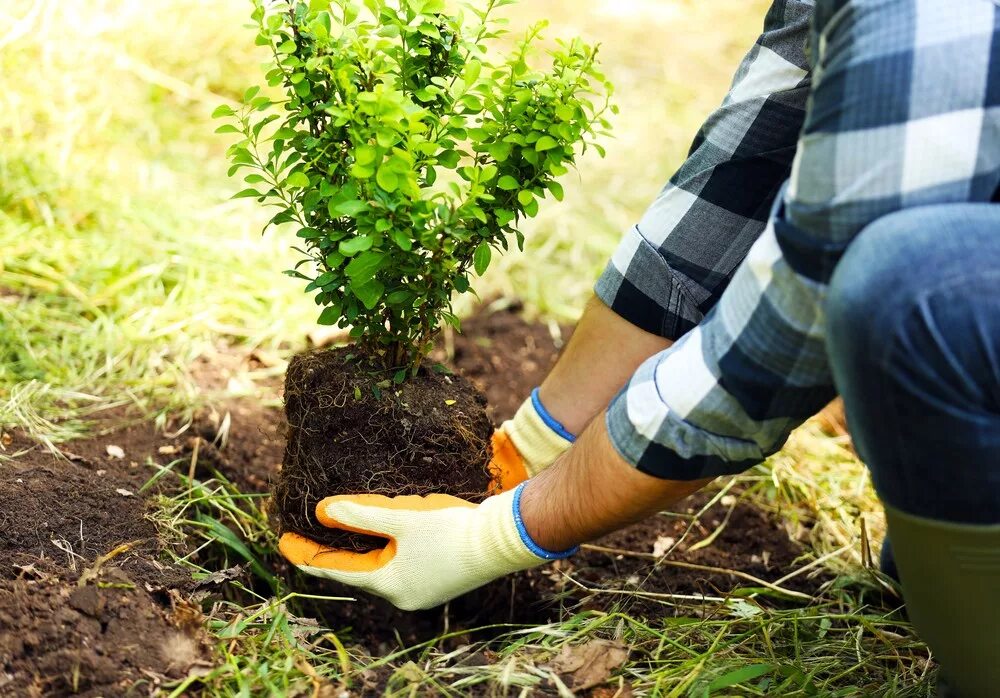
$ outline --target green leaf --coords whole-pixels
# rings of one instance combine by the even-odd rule
[[[477,275],[482,276],[489,266],[491,259],[491,249],[487,242],[484,241],[477,246],[473,256],[474,266]]]
[[[397,229],[391,231],[390,235],[398,247],[404,251],[410,251],[413,247],[413,242],[409,236],[404,232]]]
[[[398,178],[396,174],[388,169],[388,168],[384,166],[379,168],[376,176],[376,180],[379,186],[387,192],[391,193],[396,191],[398,187]]]
[[[361,165],[367,165],[373,163],[377,157],[377,151],[373,146],[367,145],[361,145],[355,151],[355,162]]]
[[[553,181],[548,184],[548,189],[552,194],[554,198],[558,201],[562,201],[564,198],[564,191],[562,186],[557,182]]]
[[[437,155],[437,160],[446,167],[451,168],[455,168],[458,164],[461,158],[461,156],[459,152],[455,150],[447,150]]]
[[[233,116],[235,112],[232,107],[226,104],[224,104],[217,107],[211,114],[211,118],[217,118],[229,116]]]
[[[247,188],[233,195],[232,199],[247,198],[255,198],[263,195],[255,189],[251,188]]]
[[[340,253],[347,257],[352,257],[356,254],[369,250],[372,246],[374,241],[371,236],[363,235],[340,242],[338,248]]]
[[[339,306],[327,306],[321,313],[317,321],[318,324],[323,325],[335,325],[340,318],[341,315]]]
[[[540,138],[535,144],[535,151],[542,152],[552,149],[558,146],[558,142],[550,136],[547,135]]]
[[[344,271],[347,276],[351,278],[352,284],[359,283],[363,283],[373,278],[386,260],[386,256],[383,252],[377,251],[367,251],[353,258]]]
[[[465,66],[462,78],[468,86],[472,86],[481,74],[482,64],[479,60],[470,60]]]
[[[384,285],[376,279],[373,279],[361,285],[351,284],[351,291],[362,303],[369,310],[373,309],[381,298],[384,292]]]
[[[504,209],[499,209],[494,212],[494,214],[498,225],[502,227],[507,225],[515,219],[515,214],[511,211]]]
[[[531,190],[520,190],[517,197],[519,202],[523,206],[527,206],[534,201],[534,196]]]
[[[497,185],[500,189],[507,191],[517,190],[520,186],[520,183],[512,175],[504,175],[498,180]]]
[[[310,186],[310,181],[307,175],[300,171],[295,171],[285,180],[285,185],[290,188],[305,188]]]
[[[391,305],[402,305],[411,302],[415,297],[414,293],[406,289],[402,289],[393,292],[386,297],[386,302]]]
[[[768,664],[758,664],[740,668],[730,672],[714,680],[707,688],[709,692],[731,687],[765,675],[774,671],[776,666]]]
[[[332,218],[347,216],[353,217],[370,209],[369,205],[365,202],[358,200],[351,200],[338,202],[331,200],[328,206],[328,210]]]
[[[224,124],[215,129],[215,133],[219,134],[236,133],[242,133],[242,131],[231,124]]]

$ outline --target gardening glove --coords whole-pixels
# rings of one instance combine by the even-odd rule
[[[282,555],[303,572],[352,586],[384,598],[405,611],[431,608],[502,576],[572,554],[575,550],[553,553],[540,548],[527,533],[520,516],[521,486],[513,490],[489,498],[477,505],[449,495],[407,496],[389,497],[371,494],[328,497],[317,505],[317,518],[323,526],[388,538],[389,542],[384,549],[363,553],[330,549],[295,533],[284,533],[279,545]]]
[[[493,455],[491,470],[498,474],[494,485],[501,492],[509,490],[548,467],[574,442],[576,437],[551,416],[541,403],[539,389],[535,387],[529,399],[524,402],[511,420],[507,420],[495,431],[492,439]]]

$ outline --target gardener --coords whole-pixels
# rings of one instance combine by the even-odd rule
[[[324,525],[387,536],[389,547],[367,554],[332,551],[289,533],[281,551],[304,571],[363,588],[407,610],[432,607],[500,576],[572,554],[576,546],[658,512],[721,476],[741,472],[780,449],[790,431],[841,392],[857,447],[884,502],[909,613],[961,695],[992,695],[1000,676],[1000,307],[1000,207],[991,204],[1000,183],[1000,6],[986,0],[776,0],[726,99],[698,134],[689,157],[639,223],[625,234],[561,359],[540,387],[494,439],[507,490],[477,506],[448,496],[389,498],[366,494],[328,498],[317,511]]]

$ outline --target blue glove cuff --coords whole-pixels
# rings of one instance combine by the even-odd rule
[[[540,399],[539,392],[539,388],[536,387],[531,393],[531,398],[532,404],[542,421],[554,432],[571,443],[575,442],[576,436],[570,432],[545,409]]]
[[[514,520],[517,530],[524,545],[536,556],[546,560],[557,560],[567,558],[579,551],[579,545],[568,550],[560,552],[555,552],[549,551],[541,547],[532,539],[525,526],[521,514],[521,497],[523,489],[528,482],[522,482],[514,491],[513,503],[512,507]]]

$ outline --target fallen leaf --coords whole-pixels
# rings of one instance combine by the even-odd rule
[[[208,575],[195,583],[195,589],[207,586],[216,585],[232,580],[237,579],[243,576],[249,566],[249,563],[242,565],[238,565],[214,572]]]
[[[109,457],[120,459],[125,459],[125,453],[123,449],[119,446],[115,445],[106,445],[106,451]]]
[[[162,455],[172,455],[178,452],[178,448],[173,445],[165,445],[158,448],[158,453]]]
[[[548,667],[561,676],[574,692],[587,690],[604,683],[610,678],[612,672],[623,665],[629,657],[629,649],[621,643],[600,639],[596,639],[581,645],[565,645]]]
[[[115,491],[122,496],[127,497],[134,496],[134,493],[129,490],[122,488],[117,488]]]
[[[659,536],[654,543],[652,554],[656,557],[663,557],[672,549],[676,542],[675,538],[666,536]]]
[[[451,406],[455,404],[456,404],[456,400],[453,399],[449,399],[444,401],[444,402],[447,406]]]
[[[762,613],[762,609],[757,605],[750,601],[740,598],[731,598],[727,600],[726,604],[734,617],[745,619],[754,617]]]

